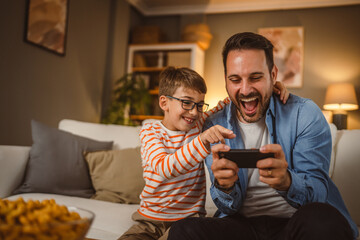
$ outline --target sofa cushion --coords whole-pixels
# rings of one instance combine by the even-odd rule
[[[91,179],[96,192],[92,198],[99,200],[122,203],[139,203],[140,201],[139,196],[145,184],[142,174],[140,147],[132,148],[119,150],[103,151],[88,153],[85,156],[86,160],[88,163]]]
[[[92,123],[73,120],[68,119],[64,119],[59,122],[59,129],[81,136],[89,138],[100,141],[114,141],[113,149],[117,149],[132,148],[140,146],[140,142],[139,135],[141,126],[133,127],[135,126],[127,126],[110,124],[106,124]]]
[[[18,189],[14,191],[15,194],[22,193],[36,192],[45,193],[51,193],[75,196],[84,197],[91,197],[94,193],[87,165],[83,155],[83,151],[89,151],[108,150],[112,148],[112,142],[101,142],[78,136],[45,125],[33,120],[31,123],[33,143],[32,147],[30,151],[30,156],[26,170],[24,183]]]

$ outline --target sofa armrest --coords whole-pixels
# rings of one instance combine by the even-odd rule
[[[360,132],[359,128],[354,130],[341,130],[337,132],[335,144],[335,161],[334,170],[332,178],[339,190],[349,211],[351,216],[358,226],[360,226],[360,207],[359,203],[360,195],[360,176],[359,172],[360,166],[360,158],[359,160],[360,152],[359,144],[360,140]]]
[[[20,184],[23,179],[29,155],[30,147],[24,146],[12,146],[0,145],[0,198],[3,198],[11,195],[11,194]]]

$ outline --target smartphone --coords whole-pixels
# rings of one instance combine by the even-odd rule
[[[239,168],[256,168],[256,165],[257,161],[263,159],[268,158],[272,158],[274,157],[274,153],[262,153],[257,149],[231,149],[230,151],[226,152],[219,152],[219,157],[221,158],[225,158],[232,161],[236,163]]]

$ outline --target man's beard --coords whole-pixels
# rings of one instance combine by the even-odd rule
[[[248,96],[243,95],[237,96],[236,103],[237,112],[237,116],[240,120],[240,116],[245,122],[249,123],[253,123],[258,121],[265,116],[267,110],[270,102],[270,96],[272,95],[266,95],[263,100],[261,95],[257,92],[254,92],[247,95]],[[254,98],[252,97],[257,97],[257,105],[256,107],[258,108],[256,112],[250,116],[245,113],[242,108],[241,109],[242,101],[240,100],[248,98]],[[255,118],[251,118],[257,114],[258,113],[259,113],[257,117]],[[244,109],[245,107],[246,106],[242,106]],[[233,103],[234,102],[233,100],[235,99],[232,99]]]

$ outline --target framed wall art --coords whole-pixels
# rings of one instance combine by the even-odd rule
[[[258,29],[258,33],[264,36],[271,41],[274,46],[274,59],[275,63],[278,68],[278,75],[277,80],[282,81],[287,87],[292,88],[298,88],[302,87],[303,81],[303,72],[304,50],[304,27],[277,27],[275,28],[262,28]]]
[[[67,27],[68,10],[69,0],[28,0],[27,5],[25,35],[25,41],[47,50],[63,56],[65,55]]]

